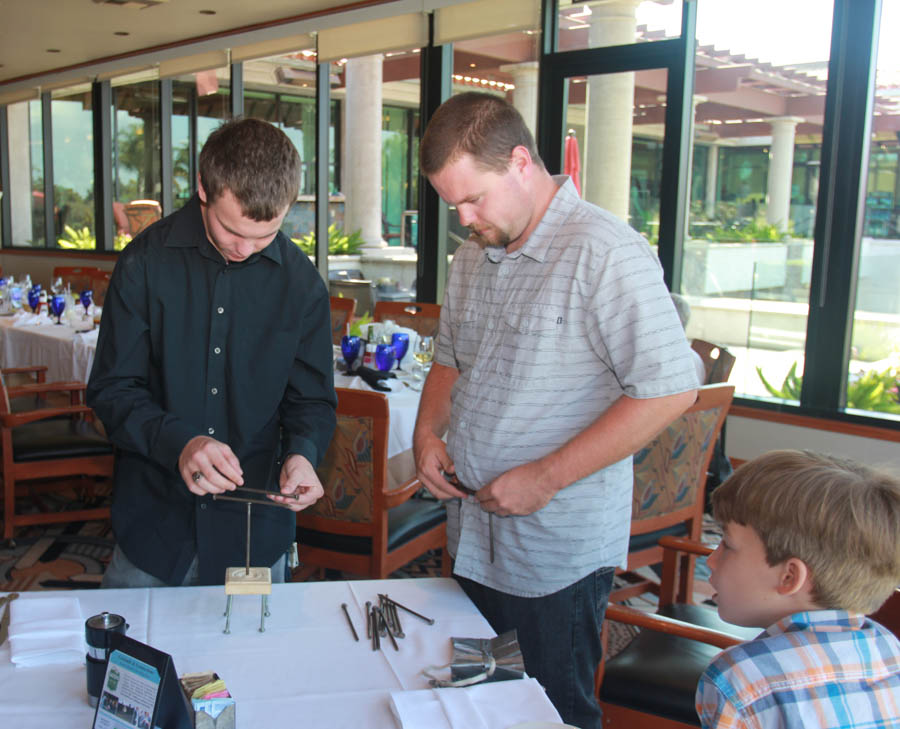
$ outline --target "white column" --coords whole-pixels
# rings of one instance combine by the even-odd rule
[[[706,170],[706,183],[704,207],[704,211],[707,217],[711,219],[715,217],[716,205],[718,191],[717,186],[717,177],[718,155],[719,145],[715,143],[709,146],[708,151]]]
[[[535,61],[501,65],[500,70],[513,76],[513,82],[515,86],[513,93],[512,103],[522,116],[532,134],[536,135],[537,113],[539,64]]]
[[[588,76],[586,93],[585,160],[582,172],[584,199],[608,210],[628,222],[634,95],[634,72]],[[635,9],[640,0],[618,0],[607,4],[593,6],[590,19],[589,44],[592,48],[634,43],[636,34]]]
[[[387,245],[382,238],[382,214],[381,199],[382,175],[382,148],[381,141],[382,119],[382,55],[377,55],[348,59],[346,66],[345,128],[346,132],[345,153],[346,157],[345,194],[345,229],[347,233],[360,229],[367,248],[381,248]]]
[[[797,117],[781,117],[768,120],[771,125],[773,136],[769,158],[767,206],[767,222],[775,226],[782,232],[789,228],[791,185],[796,125],[804,119]]]
[[[25,245],[33,240],[32,214],[33,206],[31,179],[29,101],[10,104],[7,108],[10,176],[10,190],[4,194],[9,194],[12,238],[14,245]]]

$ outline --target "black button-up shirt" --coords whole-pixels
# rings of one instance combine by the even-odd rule
[[[307,257],[280,232],[266,249],[239,263],[228,263],[207,240],[197,196],[179,210],[137,236],[120,255],[107,292],[87,397],[117,448],[112,521],[118,544],[133,564],[170,584],[181,584],[194,556],[198,555],[200,584],[222,584],[227,567],[245,564],[246,505],[192,495],[177,469],[177,460],[190,438],[204,434],[230,445],[242,465],[245,486],[277,490],[281,461],[289,454],[301,454],[316,466],[327,448],[336,422],[329,301],[325,284]],[[278,506],[253,506],[251,563],[258,566],[272,565],[294,540],[295,514]]]

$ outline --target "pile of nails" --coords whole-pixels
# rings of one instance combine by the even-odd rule
[[[374,605],[370,602],[366,602],[367,637],[371,642],[373,652],[381,648],[381,639],[387,637],[395,650],[399,651],[397,640],[405,637],[398,613],[398,608],[426,622],[430,625],[434,624],[434,620],[426,617],[392,600],[385,594],[378,594],[378,605]]]

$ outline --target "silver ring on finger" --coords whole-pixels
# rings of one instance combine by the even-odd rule
[[[198,483],[203,477],[203,475],[201,471],[196,471],[192,473],[191,477],[194,483]]]

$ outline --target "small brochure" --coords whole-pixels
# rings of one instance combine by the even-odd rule
[[[126,654],[118,649],[111,653],[94,725],[95,729],[118,729],[134,727],[141,729],[153,729],[152,723],[161,681],[160,674],[155,667]]]

